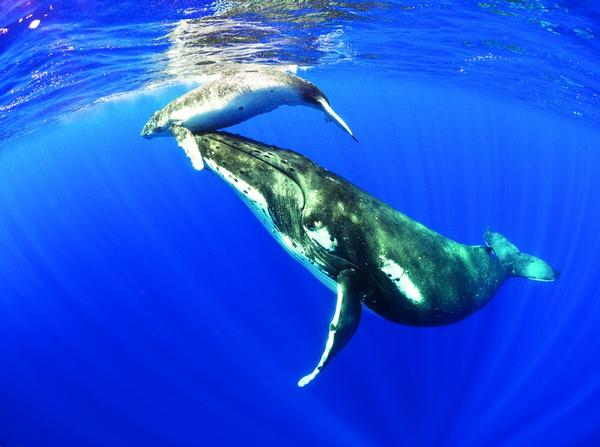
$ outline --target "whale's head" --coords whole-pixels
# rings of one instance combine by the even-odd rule
[[[280,229],[290,224],[277,220],[303,208],[305,200],[309,195],[302,174],[306,169],[303,165],[311,163],[294,152],[272,147],[249,139],[225,132],[211,132],[195,135],[198,149],[206,166],[237,191],[252,210],[258,207],[258,216],[263,223],[266,216],[272,219],[275,226]]]
[[[153,137],[170,135],[170,130],[171,122],[166,114],[165,114],[160,110],[153,113],[151,117],[144,126],[141,132],[141,136],[145,138],[153,138]]]

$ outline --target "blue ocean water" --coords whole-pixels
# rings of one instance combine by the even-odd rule
[[[599,299],[600,157],[599,8],[591,2],[491,1],[483,2],[161,2],[0,2],[0,18],[0,293],[0,446],[234,445],[425,446],[591,446],[600,444],[600,306]],[[355,337],[312,384],[300,390],[295,384],[319,359],[336,297],[281,249],[239,199],[217,176],[195,170],[171,138],[143,140],[138,133],[150,114],[229,62],[297,65],[299,74],[319,85],[359,137],[358,145],[312,109],[284,107],[231,128],[232,132],[298,151],[443,235],[464,243],[479,244],[487,227],[501,232],[526,252],[540,256],[562,272],[556,283],[509,279],[488,306],[460,323],[438,328],[416,328],[393,324],[365,311]]]

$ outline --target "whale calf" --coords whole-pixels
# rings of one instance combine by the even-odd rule
[[[231,186],[282,246],[337,295],[336,305],[324,350],[316,368],[297,383],[303,387],[314,378],[348,342],[357,328],[363,305],[390,321],[415,326],[437,326],[456,322],[470,315],[488,303],[502,283],[509,277],[518,276],[541,281],[553,281],[558,273],[541,259],[524,253],[499,233],[485,231],[486,245],[465,245],[446,238],[396,210],[338,176],[318,166],[302,155],[224,132],[193,135],[196,150],[206,166]]]
[[[304,105],[323,111],[327,120],[333,121],[356,141],[356,137],[346,123],[333,109],[324,93],[313,84],[295,75],[276,68],[261,66],[238,66],[226,68],[222,71],[219,78],[209,82],[181,96],[154,113],[142,129],[141,135],[146,138],[174,135],[192,162],[196,169],[202,169],[202,162],[188,149],[193,138],[190,133],[216,130],[234,125],[260,114],[269,112],[282,105]]]

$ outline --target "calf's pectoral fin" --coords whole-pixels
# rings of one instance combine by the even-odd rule
[[[173,124],[170,129],[178,144],[184,151],[187,156],[191,161],[193,167],[197,170],[203,170],[204,165],[201,154],[194,136],[190,130],[178,124]]]
[[[338,273],[337,280],[337,299],[335,312],[329,327],[329,333],[324,351],[318,364],[314,370],[309,374],[305,376],[298,382],[298,386],[303,387],[312,381],[319,373],[330,361],[348,342],[356,330],[360,321],[361,309],[361,305],[362,281],[357,272],[351,269],[346,269]]]
[[[359,141],[355,136],[350,128],[347,124],[334,110],[329,103],[326,98],[320,97],[315,100],[320,104],[321,108],[325,114],[325,118],[326,122],[331,121],[335,122],[340,128],[346,132],[357,142]]]

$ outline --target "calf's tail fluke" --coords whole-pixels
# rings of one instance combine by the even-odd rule
[[[558,276],[558,272],[552,268],[549,264],[537,257],[520,252],[518,248],[502,235],[488,230],[484,236],[486,243],[490,247],[500,263],[508,268],[510,276],[517,276],[539,281],[554,281]]]

